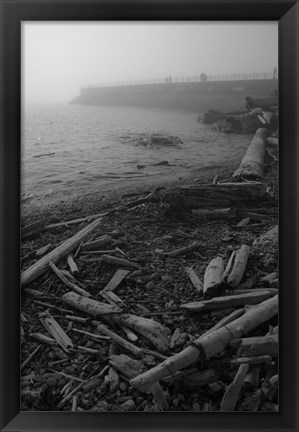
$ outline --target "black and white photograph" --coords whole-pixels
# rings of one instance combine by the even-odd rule
[[[197,412],[279,412],[279,240],[278,207],[279,197],[279,34],[277,21],[25,21],[21,22],[21,252],[21,310],[20,409],[24,412]]]

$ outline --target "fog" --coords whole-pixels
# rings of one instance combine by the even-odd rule
[[[198,76],[203,72],[208,75],[271,72],[278,66],[278,22],[201,22],[135,22],[82,22],[78,23],[60,22],[22,22],[22,98],[24,103],[69,102],[79,94],[80,87],[109,82],[161,79],[167,76],[178,77]]]

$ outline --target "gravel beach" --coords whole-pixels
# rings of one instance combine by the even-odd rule
[[[180,305],[203,300],[202,293],[198,292],[186,272],[186,267],[192,268],[202,282],[209,262],[216,256],[221,256],[226,263],[232,252],[244,244],[251,246],[256,238],[277,224],[277,208],[271,210],[271,216],[262,221],[252,221],[248,226],[238,227],[240,219],[204,219],[193,213],[172,214],[164,202],[150,202],[105,216],[101,225],[92,232],[85,241],[90,242],[106,234],[112,239],[110,244],[94,250],[74,249],[74,258],[79,270],[75,277],[78,285],[88,292],[94,300],[104,301],[100,294],[119,268],[103,261],[101,249],[107,254],[135,263],[139,269],[132,269],[114,291],[123,303],[124,312],[154,320],[166,329],[171,345],[169,352],[160,354],[150,341],[134,331],[132,336],[126,327],[109,323],[108,328],[144,351],[143,357],[138,359],[110,338],[100,338],[95,335],[102,335],[92,324],[93,317],[66,304],[60,298],[70,290],[51,269],[25,286],[22,291],[21,384],[21,411],[161,411],[164,399],[150,392],[143,392],[131,386],[130,380],[124,371],[112,365],[111,359],[125,355],[142,370],[150,369],[172,354],[180,352],[231,312],[223,309],[210,311],[201,314],[184,312]],[[146,182],[104,189],[96,193],[45,204],[23,203],[22,208],[21,228],[40,220],[47,224],[54,224],[103,213],[146,196],[158,187],[163,187],[168,191],[184,184],[211,184],[217,173],[219,181],[231,181],[232,174],[238,166],[238,162],[229,162],[225,167],[214,166],[181,178],[151,178]],[[236,348],[230,345],[219,356],[187,368],[180,376],[170,376],[160,382],[170,411],[220,411],[223,396],[236,374],[238,366],[231,363],[236,354]],[[21,248],[22,270],[26,270],[38,259],[36,252],[47,245],[50,251],[74,235],[91,221],[87,220],[72,224],[67,224],[23,236]],[[277,392],[267,393],[269,378],[277,375],[277,362],[270,359],[259,365],[259,386],[248,385],[243,390],[235,410],[243,410],[275,411],[277,404]],[[278,271],[278,250],[267,250],[269,257],[265,260],[265,251],[250,255],[242,281],[244,289],[248,281],[256,277],[253,289],[272,286],[261,281],[261,277]],[[51,343],[37,340],[35,334],[48,335],[39,314],[47,312],[55,320],[72,341],[72,348],[64,351],[51,335]],[[278,193],[278,161],[266,160],[264,183],[276,198]],[[277,325],[277,316],[250,332],[247,336],[262,336]],[[189,245],[198,241],[198,248],[174,257],[168,257],[166,253]],[[70,270],[64,258],[57,265],[60,270]],[[83,323],[73,321],[69,316],[88,318]],[[204,371],[208,374],[204,380],[199,371]],[[107,325],[107,321],[95,318]]]

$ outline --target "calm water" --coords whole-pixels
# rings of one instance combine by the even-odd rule
[[[101,186],[112,183],[116,187],[130,179],[142,180],[146,177],[158,175],[167,172],[175,174],[183,170],[192,170],[226,161],[241,158],[250,141],[250,137],[239,135],[227,135],[216,132],[198,122],[196,113],[136,108],[64,105],[36,106],[27,107],[23,111],[22,142],[22,200],[45,198],[49,195],[91,192],[98,191]],[[135,141],[127,140],[123,137],[137,137],[140,134],[162,134],[176,136],[183,142],[177,147],[164,146],[156,147],[137,145]],[[160,161],[168,161],[171,166],[152,166]],[[136,165],[145,165],[142,169]]]

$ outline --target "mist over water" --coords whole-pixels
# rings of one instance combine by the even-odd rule
[[[198,122],[197,113],[161,110],[159,109],[64,105],[31,105],[23,110],[22,125],[22,201],[43,198],[59,193],[63,195],[97,192],[105,185],[112,184],[116,187],[125,183],[128,179],[141,181],[150,176],[156,176],[162,173],[169,173],[175,177],[185,170],[192,170],[241,158],[250,140],[249,136],[235,135],[227,135],[213,131],[209,127]],[[178,137],[183,142],[175,146],[154,146],[140,145],[139,137],[147,137],[153,134],[160,134]],[[169,165],[155,165],[164,161],[168,161]]]

